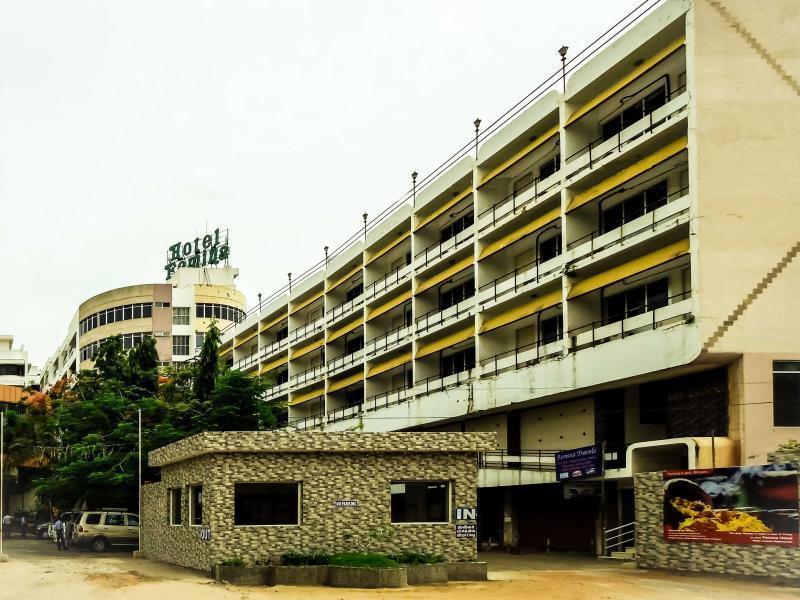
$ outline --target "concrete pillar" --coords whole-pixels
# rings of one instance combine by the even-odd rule
[[[508,548],[515,548],[519,537],[518,530],[518,520],[513,501],[513,487],[506,487],[503,491],[504,495],[503,500],[503,545]]]

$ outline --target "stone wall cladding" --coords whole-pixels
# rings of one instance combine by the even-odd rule
[[[636,543],[636,563],[639,568],[652,568],[749,576],[758,576],[797,581],[800,577],[800,548],[786,548],[770,546],[675,542],[664,542],[663,537],[663,481],[661,472],[635,474],[635,507],[637,520]]]
[[[205,454],[221,452],[397,452],[478,452],[498,449],[496,433],[474,432],[470,433],[414,432],[363,433],[357,432],[309,432],[265,431],[261,432],[204,432],[150,452],[148,460],[150,466],[157,467]]]
[[[441,441],[440,450],[411,452],[378,452],[372,451],[265,453],[240,451],[206,454],[162,467],[162,482],[146,486],[143,496],[142,547],[148,557],[206,571],[228,558],[241,558],[249,564],[270,561],[275,564],[284,552],[315,549],[336,552],[354,549],[344,539],[345,532],[364,533],[378,526],[391,526],[395,533],[390,541],[372,548],[376,551],[421,550],[438,554],[450,561],[476,560],[476,540],[455,538],[455,522],[436,524],[391,524],[391,482],[445,480],[451,481],[451,520],[458,506],[476,507],[478,471],[475,452],[462,450],[463,444],[451,443],[458,451],[446,451]],[[271,482],[299,481],[302,489],[301,524],[297,526],[234,526],[234,482]],[[187,485],[203,484],[203,526],[210,528],[212,539],[208,542],[200,541],[198,529],[185,524],[188,508]],[[177,528],[168,524],[168,489],[182,487],[184,524]],[[357,508],[336,508],[335,500],[359,500]],[[471,444],[486,446],[488,438],[493,445],[495,434],[481,434]],[[358,434],[366,440],[373,436]]]

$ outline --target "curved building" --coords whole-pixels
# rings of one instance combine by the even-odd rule
[[[75,374],[78,370],[92,368],[97,351],[102,341],[116,335],[122,336],[124,348],[129,349],[141,342],[145,337],[154,336],[161,364],[181,362],[194,356],[199,352],[205,333],[214,318],[222,328],[243,318],[245,307],[245,296],[235,288],[234,280],[239,269],[225,267],[208,269],[180,268],[169,283],[140,284],[109,290],[93,296],[80,304],[63,344],[47,362],[42,371],[42,386],[47,387],[62,377]]]

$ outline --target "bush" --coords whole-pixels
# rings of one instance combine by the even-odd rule
[[[420,552],[406,552],[386,555],[391,559],[401,564],[434,564],[442,562],[443,558],[436,554]]]
[[[231,558],[229,559],[225,559],[221,562],[221,566],[228,567],[241,567],[245,566],[243,559],[239,558]]]
[[[285,566],[298,566],[321,565],[328,565],[330,560],[330,555],[321,551],[309,551],[305,552],[292,552],[286,553],[281,556],[281,563]]]
[[[333,566],[356,567],[387,568],[395,568],[400,565],[394,560],[382,554],[370,553],[365,553],[350,552],[331,555],[329,564]]]

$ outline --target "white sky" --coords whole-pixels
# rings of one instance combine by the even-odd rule
[[[361,226],[361,213],[375,214],[404,193],[414,168],[424,175],[469,139],[476,116],[489,123],[559,66],[558,48],[564,43],[577,51],[638,4],[638,0],[536,0],[387,0],[289,1],[265,0],[3,0],[0,9],[0,333],[10,333],[30,351],[31,362],[41,366],[66,335],[67,323],[82,300],[110,288],[164,280],[165,249],[175,241],[193,238],[207,224],[231,229],[231,263],[241,269],[237,283],[252,305],[259,291],[267,295],[286,282],[286,272],[302,272]]]

